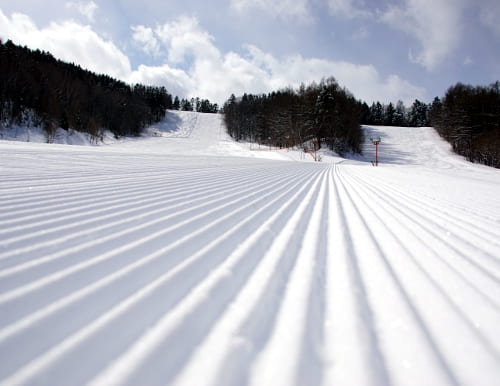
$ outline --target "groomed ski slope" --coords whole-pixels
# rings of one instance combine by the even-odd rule
[[[44,385],[167,385],[499,385],[500,369],[500,171],[468,163],[452,153],[432,129],[368,127],[364,158],[346,160],[323,153],[320,164],[294,151],[250,151],[248,144],[233,143],[226,135],[218,115],[170,112],[166,121],[149,129],[149,136],[97,146],[69,146],[0,141],[0,383]],[[378,169],[372,166],[375,148],[367,139],[381,137]]]

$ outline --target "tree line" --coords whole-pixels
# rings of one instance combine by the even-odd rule
[[[432,124],[440,135],[451,144],[455,152],[466,157],[469,161],[500,168],[500,82],[498,81],[488,86],[472,86],[458,83],[448,89],[442,101],[437,97],[433,100],[430,116]]]
[[[68,63],[55,59],[50,53],[37,50],[33,50],[13,44],[10,40],[4,43],[0,39],[0,126],[8,126],[14,124],[42,127],[45,131],[49,140],[54,134],[57,128],[70,129],[81,132],[87,133],[96,139],[102,138],[103,132],[109,129],[116,137],[140,134],[145,127],[164,119],[167,109],[195,110],[201,112],[216,112],[219,108],[205,99],[180,100],[176,96],[174,100],[164,87],[145,86],[140,84],[130,85],[106,75],[96,74],[72,63]]]
[[[228,132],[235,139],[294,146],[314,139],[341,155],[350,152],[360,152],[362,140],[361,124],[404,126],[433,126],[443,138],[450,142],[454,150],[471,161],[500,168],[500,87],[498,81],[490,86],[472,86],[459,83],[449,88],[442,100],[437,96],[430,105],[416,99],[409,109],[400,101],[395,105],[375,102],[370,106],[356,99],[348,90],[340,87],[333,77],[307,86],[303,85],[297,90],[289,88],[261,95],[245,94],[237,99],[233,94],[222,108]],[[77,65],[57,60],[49,53],[15,45],[10,40],[4,43],[0,39],[0,126],[8,126],[12,124],[42,126],[49,137],[60,127],[88,133],[95,138],[100,138],[105,130],[110,130],[115,136],[138,135],[147,126],[164,118],[167,109],[213,113],[220,111],[217,105],[206,99],[195,98],[187,99],[172,98],[165,88],[137,84],[132,86],[108,76],[91,72]]]
[[[432,103],[427,104],[416,99],[409,109],[399,100],[395,107],[391,102],[387,106],[376,101],[369,107],[365,102],[358,104],[361,114],[360,119],[363,124],[370,125],[403,126],[415,127],[428,126],[434,127],[440,135],[451,144],[453,149],[456,153],[466,157],[469,161],[500,168],[500,82],[498,81],[488,86],[477,86],[465,85],[460,82],[448,89],[443,99],[435,97]]]
[[[324,145],[341,155],[351,152],[360,153],[363,139],[359,118],[358,103],[349,91],[340,87],[334,78],[323,79],[319,84],[313,83],[307,86],[303,85],[297,90],[289,88],[266,94],[257,95],[245,94],[237,99],[234,94],[225,103],[222,110],[228,132],[236,141],[243,140],[270,143],[276,146],[288,146],[300,145],[313,139],[317,140],[320,147]]]
[[[94,137],[101,137],[103,130],[110,130],[115,136],[138,135],[145,126],[161,120],[165,115],[165,109],[172,107],[172,97],[164,87],[152,87],[140,85],[131,86],[106,75],[99,75],[84,69],[77,65],[57,60],[49,53],[14,45],[10,40],[5,43],[0,42],[0,119],[5,122],[24,124],[28,118],[34,126],[42,126],[49,136],[59,127],[87,133]]]
[[[379,102],[373,102],[371,106],[364,102],[359,101],[360,120],[362,124],[369,125],[399,126],[404,127],[417,127],[430,126],[431,122],[430,117],[432,108],[432,104],[427,104],[416,99],[410,108],[407,108],[400,99],[395,106],[392,102],[386,105]]]
[[[256,95],[246,94],[238,98],[232,95],[222,108],[228,132],[234,139],[255,142],[270,143],[275,146],[297,145],[315,139],[341,155],[350,152],[360,152],[360,146],[363,139],[360,124],[411,127],[433,126],[442,137],[450,143],[455,152],[466,157],[469,161],[500,168],[500,81],[488,86],[472,86],[459,83],[449,88],[443,98],[435,97],[432,103],[421,102],[417,98],[408,109],[401,100],[396,105],[374,102],[369,107],[367,103],[355,99],[345,88],[341,88],[333,77],[307,86],[303,85],[297,90],[289,88],[267,94]]]
[[[173,103],[172,109],[176,110],[187,111],[194,111],[204,113],[219,113],[219,108],[217,103],[212,103],[207,99],[200,99],[199,97],[188,99],[186,98],[180,99],[176,96]]]

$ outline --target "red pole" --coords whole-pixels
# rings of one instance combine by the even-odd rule
[[[314,160],[317,161],[316,153],[317,147],[317,140],[314,140],[314,149],[315,151]]]
[[[378,166],[378,145],[380,142],[380,140],[375,140],[377,141],[373,141],[373,143],[376,147],[376,161],[375,166]]]

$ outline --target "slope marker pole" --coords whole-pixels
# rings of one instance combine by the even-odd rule
[[[375,166],[378,166],[378,145],[381,141],[380,137],[378,140],[375,140],[371,139],[372,143],[376,146],[376,157]]]

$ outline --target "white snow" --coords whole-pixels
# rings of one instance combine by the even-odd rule
[[[365,127],[364,155],[345,160],[322,150],[320,163],[298,150],[252,150],[248,143],[236,143],[225,133],[220,115],[169,111],[166,120],[149,128],[143,137],[117,140],[107,137],[99,147],[36,143],[33,131],[28,142],[18,133],[0,141],[0,384],[54,384],[303,385],[497,385],[500,378],[500,170],[472,164],[453,154],[432,128]],[[372,167],[376,150],[368,138],[380,138],[378,167]],[[90,144],[85,138],[72,143]]]

